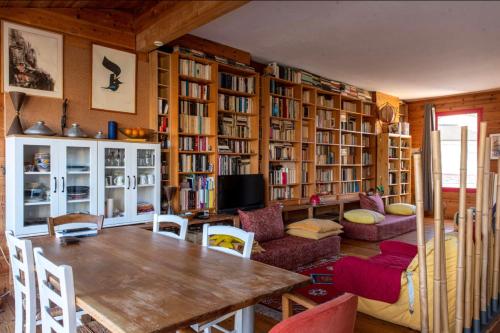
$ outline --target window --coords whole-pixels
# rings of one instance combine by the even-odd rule
[[[468,126],[467,163],[467,188],[474,190],[476,187],[477,163],[478,135],[479,124],[481,116],[481,110],[475,110],[469,110],[445,112],[440,112],[436,113],[436,127],[440,132],[441,138],[442,182],[443,190],[448,191],[458,191],[460,184],[460,159],[461,137],[461,126]]]

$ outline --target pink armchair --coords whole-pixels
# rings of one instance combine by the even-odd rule
[[[353,332],[356,318],[357,300],[357,296],[347,293],[339,297],[328,302],[318,305],[304,297],[293,294],[287,294],[283,295],[283,321],[271,329],[269,333],[346,333]],[[292,302],[295,302],[307,308],[308,310],[291,317]]]

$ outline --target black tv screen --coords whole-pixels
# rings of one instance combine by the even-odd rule
[[[251,174],[249,175],[238,175],[218,176],[218,182],[217,186],[218,190],[217,199],[217,206],[218,212],[225,213],[235,213],[237,209],[246,210],[255,209],[264,207],[264,180],[262,174]]]

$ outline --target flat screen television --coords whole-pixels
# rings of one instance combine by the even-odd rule
[[[218,181],[217,186],[218,190],[217,197],[217,208],[219,213],[235,213],[237,209],[246,210],[261,208],[265,207],[264,190],[264,180],[262,174],[250,174],[248,175],[236,175],[218,176]]]

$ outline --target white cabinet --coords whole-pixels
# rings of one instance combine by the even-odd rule
[[[155,212],[160,212],[160,149],[158,144],[149,144],[106,141],[100,141],[98,147],[99,170],[98,174],[99,182],[99,196],[98,213],[105,216],[104,226],[109,226],[136,223],[146,221],[151,221]]]
[[[23,136],[7,136],[6,143],[6,221],[7,229],[13,230],[16,235],[21,236],[39,235],[47,233],[47,218],[73,213],[105,214],[105,226],[136,223],[152,220],[152,215],[160,210],[160,169],[158,161],[160,153],[159,145],[102,140]]]

